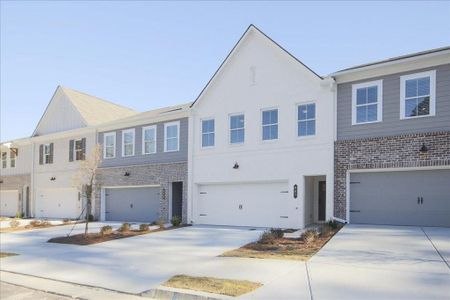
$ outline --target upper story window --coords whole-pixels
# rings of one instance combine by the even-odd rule
[[[271,140],[278,139],[278,109],[269,109],[271,110],[266,110],[262,111],[262,139],[265,140]]]
[[[380,122],[382,119],[382,79],[377,81],[367,82],[366,83],[356,84],[352,86],[352,125],[368,123]]]
[[[126,157],[127,156],[133,156],[135,153],[135,130],[133,129],[129,129],[127,130],[123,130],[122,133],[122,156]]]
[[[75,140],[70,140],[69,143],[69,161],[74,161],[85,160],[86,150],[86,138],[81,138],[83,139]]]
[[[39,152],[39,160],[40,164],[52,164],[53,162],[53,143],[49,143],[51,144],[46,144],[40,145]]]
[[[6,168],[7,166],[7,152],[2,152],[1,155],[2,164],[2,168]]]
[[[17,153],[16,155],[17,148],[15,149],[11,149],[10,152],[10,166],[11,168],[15,168],[16,166],[16,161]]]
[[[213,119],[210,119],[206,120],[202,120],[202,124],[201,128],[202,132],[202,147],[213,147],[215,144],[215,120]]]
[[[243,114],[238,114],[240,115],[234,115],[230,116],[230,142],[231,144],[235,144],[244,143],[245,137],[245,119]]]
[[[154,126],[150,126],[144,127],[142,129],[142,138],[143,136],[142,145],[142,154],[152,154],[156,153],[156,132],[157,128],[156,125],[152,125]]]
[[[298,132],[297,130],[298,137],[311,136],[315,135],[316,131],[316,107],[315,103],[311,103],[309,104],[303,104],[298,106]]]
[[[116,134],[115,132],[111,132],[109,133],[105,133],[104,136],[104,158],[113,158],[115,157],[116,149]]]
[[[164,150],[166,152],[179,151],[179,131],[180,123],[178,120],[177,122],[165,123],[164,126],[164,131],[165,135]]]
[[[402,76],[400,78],[400,119],[405,119],[428,116],[435,116],[435,89],[436,71],[432,71],[424,72]]]

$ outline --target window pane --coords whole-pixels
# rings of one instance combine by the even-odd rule
[[[307,134],[306,122],[302,122],[304,121],[298,123],[298,136],[306,136]]]
[[[356,102],[358,105],[361,104],[366,104],[367,102],[367,89],[365,88],[359,88],[361,89],[357,89],[357,97]]]
[[[169,139],[166,141],[167,149],[168,151],[172,151],[177,150],[177,144],[178,142],[176,138],[172,138],[174,139]]]
[[[145,129],[144,134],[144,139],[147,141],[154,140],[155,138],[155,129],[153,128],[149,129]]]
[[[109,157],[113,157],[114,155],[114,150],[113,152],[114,148],[112,147],[106,147],[106,155],[104,156]]]
[[[232,130],[230,133],[230,142],[233,143],[240,143],[244,142],[244,131],[243,129],[239,129],[237,130]]]
[[[377,102],[377,86],[372,86],[374,87],[369,87],[367,90],[367,101],[368,103],[372,103]]]
[[[315,117],[315,104],[308,104],[307,107],[307,118],[310,119],[314,119]]]
[[[112,136],[106,136],[106,139],[105,144],[109,146],[114,144],[114,137]]]
[[[278,137],[278,125],[273,125],[269,127],[271,128],[270,129],[271,139],[277,139]]]
[[[422,96],[429,95],[430,93],[430,78],[428,77],[424,77],[426,78],[422,78],[418,79],[417,86],[418,84],[418,96]]]
[[[375,105],[368,105],[367,108],[367,121],[370,122],[377,121],[377,104],[373,104]]]
[[[406,117],[417,116],[417,99],[415,98],[411,99],[409,99],[405,101],[405,115]]]
[[[430,100],[429,102],[430,97],[420,97],[422,98],[418,98],[418,115],[429,115],[430,111]]]
[[[406,80],[405,86],[406,84],[406,89],[405,94],[406,92],[406,97],[413,97],[417,96],[417,80],[415,79],[411,79],[413,80]]]
[[[124,143],[128,144],[133,143],[133,133],[125,133],[124,136]]]
[[[125,155],[132,155],[133,153],[133,145],[131,144],[126,144],[124,147],[125,152],[124,150]]]
[[[204,133],[213,132],[214,130],[214,120],[204,120],[206,121],[202,121],[202,132]]]
[[[207,133],[202,135],[202,146],[205,147],[214,146],[214,133]]]
[[[315,120],[310,120],[312,121],[307,121],[307,135],[315,135]]]
[[[271,124],[271,112],[269,111],[264,111],[263,114],[263,125],[270,124]]]
[[[237,116],[231,116],[230,119],[230,128],[232,129],[239,128],[243,128],[244,126],[244,115],[239,115]]]
[[[357,114],[356,115],[356,122],[358,123],[362,123],[367,121],[367,107],[365,106],[361,106],[363,107],[357,107],[356,110]]]
[[[145,142],[144,145],[145,149],[144,150],[146,154],[152,153],[156,152],[155,146],[155,142],[153,141],[147,141],[149,142]]]
[[[278,110],[272,110],[271,113],[271,123],[274,124],[278,123]]]
[[[170,125],[172,126],[167,126],[166,130],[167,132],[167,138],[173,138],[177,137],[178,133],[178,126],[176,125]]]
[[[270,140],[271,134],[270,126],[267,126],[263,127],[263,140]]]
[[[298,108],[298,120],[305,120],[307,117],[307,106],[305,105],[300,105]]]

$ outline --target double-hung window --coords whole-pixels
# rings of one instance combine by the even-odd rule
[[[2,168],[6,168],[7,166],[7,152],[2,152],[1,155],[2,164]]]
[[[435,85],[436,73],[433,69],[433,71],[424,72],[402,76],[400,78],[400,119],[405,119],[428,116],[435,116]]]
[[[269,109],[271,110],[266,110],[262,111],[262,140],[273,140],[278,139],[278,110],[276,109]]]
[[[122,130],[122,155],[123,157],[132,156],[134,155],[135,141],[135,130],[133,129]]]
[[[177,121],[176,122],[166,123],[164,125],[164,151],[167,152],[179,151],[179,139],[180,127],[180,123],[181,122]]]
[[[115,132],[111,132],[109,133],[105,133],[104,136],[104,158],[113,158],[115,157],[116,149],[116,134]]]
[[[368,123],[373,123],[382,121],[382,80],[377,81],[367,82],[366,83],[356,84],[352,86],[352,125]]]
[[[51,164],[52,162],[52,148],[51,144],[47,144],[43,145],[43,160],[44,164]]]
[[[243,114],[238,114],[240,115],[234,115],[230,116],[230,144],[237,144],[244,143],[245,139],[245,119]]]
[[[11,149],[10,154],[10,166],[11,168],[15,168],[16,164],[16,158],[17,154],[16,156],[17,147],[15,150]]]
[[[298,137],[310,136],[314,136],[316,133],[316,107],[315,103],[311,103],[305,104],[298,105],[298,109],[297,113],[298,117],[298,124],[297,133]]]
[[[156,133],[157,127],[158,126],[154,125],[153,126],[149,126],[145,127],[142,128],[142,134],[143,138],[142,145],[142,154],[152,154],[156,153]]]
[[[215,144],[215,120],[213,119],[209,119],[205,120],[202,120],[202,127],[201,125],[202,133],[202,147],[204,148],[209,147],[213,147]]]

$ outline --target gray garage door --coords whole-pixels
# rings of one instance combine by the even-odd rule
[[[105,190],[105,220],[110,221],[145,222],[150,223],[159,219],[160,203],[160,187],[138,187],[136,188],[111,188]]]
[[[423,171],[382,172],[364,173],[353,173],[350,177],[350,223],[378,224],[433,226],[441,226],[450,227],[450,170],[429,170]]]

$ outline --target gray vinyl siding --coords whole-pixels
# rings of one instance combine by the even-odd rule
[[[337,140],[343,140],[359,138],[390,136],[396,135],[442,131],[450,131],[450,64],[443,65],[401,73],[387,75],[382,77],[376,77],[337,85]],[[431,70],[436,70],[436,116],[413,119],[400,120],[400,76],[417,73]],[[382,121],[378,123],[352,125],[352,85],[377,80],[383,79],[383,93],[382,97],[383,105]]]
[[[164,163],[183,162],[187,161],[188,145],[188,118],[184,118],[158,123],[150,123],[134,127],[127,127],[115,131],[116,132],[116,147],[115,158],[103,159],[101,167],[111,167],[135,165],[158,163]],[[169,122],[180,121],[180,130],[179,151],[169,152],[164,152],[164,124]],[[152,154],[142,154],[142,127],[157,125],[157,140],[156,153]],[[122,157],[122,130],[132,129],[133,128],[135,129],[135,156]],[[108,131],[104,132],[100,132],[98,138],[98,143],[103,145],[104,133],[113,132],[113,131]]]

